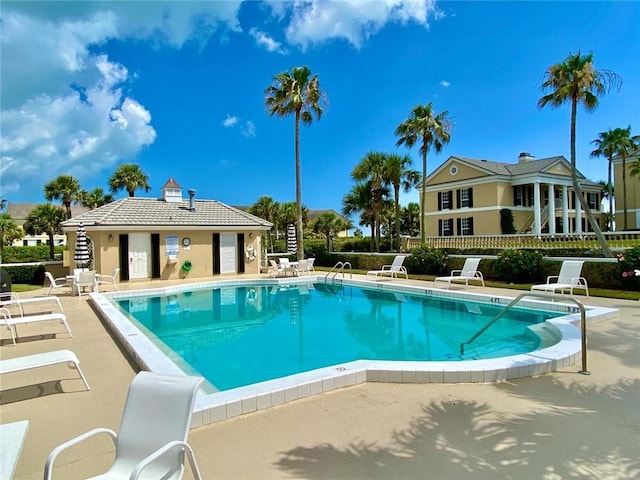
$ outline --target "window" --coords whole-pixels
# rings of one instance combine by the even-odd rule
[[[523,197],[523,187],[521,186],[515,186],[514,188],[513,186],[514,202],[514,206],[523,206],[524,204]]]
[[[457,190],[457,208],[463,208],[467,207],[469,208],[473,206],[472,195],[472,187],[467,189],[461,189]]]
[[[438,192],[438,210],[447,210],[452,208],[452,191],[447,191],[443,192]]]
[[[453,219],[440,219],[438,222],[439,232],[439,236],[452,236],[454,235],[453,228]]]
[[[588,204],[590,209],[595,210],[599,210],[598,205],[598,195],[599,194],[590,192],[591,193],[587,193],[587,198]]]
[[[469,236],[474,234],[473,229],[473,217],[466,217],[457,219],[458,234],[464,236]]]

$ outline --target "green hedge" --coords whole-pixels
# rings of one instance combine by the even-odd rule
[[[1,268],[4,269],[11,278],[13,284],[19,284],[42,285],[44,284],[45,274],[45,269],[43,265],[31,265],[17,266],[5,265]]]
[[[11,246],[2,248],[2,263],[21,263],[45,261],[50,261],[50,247],[47,245],[38,245],[36,246]],[[62,253],[66,247],[62,246],[54,246],[54,254],[62,259]]]

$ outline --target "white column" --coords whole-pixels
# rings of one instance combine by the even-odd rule
[[[555,205],[555,189],[553,184],[548,184],[548,196],[549,200],[548,205],[548,218],[549,232],[552,236],[556,234],[556,228]]]
[[[578,234],[582,234],[582,219],[581,221],[582,206],[578,195],[576,192],[575,197],[575,233]]]
[[[535,181],[533,185],[534,189],[534,229],[533,233],[538,236],[541,234],[541,217],[540,212],[541,208],[540,193],[540,183]]]
[[[567,185],[562,185],[562,203],[563,227],[563,231],[565,235],[569,233],[569,229],[568,194],[568,189]]]

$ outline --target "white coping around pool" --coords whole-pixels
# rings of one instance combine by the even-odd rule
[[[200,389],[194,409],[192,427],[205,425],[346,386],[367,382],[417,383],[486,383],[542,374],[572,365],[581,360],[580,311],[575,304],[563,301],[563,297],[557,296],[557,302],[542,302],[538,300],[523,300],[517,305],[536,309],[543,304],[545,310],[557,311],[564,315],[549,320],[544,324],[549,333],[560,339],[556,344],[527,353],[491,359],[455,361],[394,361],[360,360],[323,368],[225,391],[217,391],[209,385]],[[310,276],[305,278],[287,279],[225,280],[134,291],[89,294],[97,312],[135,361],[142,369],[169,374],[182,375],[190,373],[179,356],[162,350],[122,313],[110,300],[140,296],[173,294],[182,292],[241,284],[262,285],[285,285],[324,282],[324,276]],[[513,298],[363,280],[348,280],[336,278],[333,282],[382,290],[470,300],[497,305],[508,305]],[[588,323],[614,318],[619,310],[609,308],[585,306]]]

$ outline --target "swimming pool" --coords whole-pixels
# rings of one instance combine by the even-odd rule
[[[533,351],[540,346],[540,337],[529,328],[555,316],[555,312],[516,308],[510,311],[466,349],[465,355],[460,355],[460,344],[469,338],[503,309],[498,305],[406,293],[390,292],[350,285],[337,285],[317,282],[294,285],[274,286],[251,284],[221,287],[161,295],[115,300],[116,305],[161,349],[179,355],[189,368],[204,376],[217,390],[226,390],[357,360],[434,361],[491,358]]]
[[[542,302],[535,300],[522,300],[522,307],[536,311],[555,311],[557,316],[527,328],[536,332],[541,340],[537,348],[527,353],[501,352],[507,356],[480,359],[408,360],[371,359],[347,361],[245,386],[217,391],[215,382],[208,382],[198,395],[192,426],[207,424],[346,386],[364,382],[455,383],[492,382],[545,373],[572,365],[580,359],[581,346],[579,329],[573,325],[579,318],[574,305],[561,302]],[[140,368],[170,374],[199,374],[189,362],[148,334],[147,328],[131,320],[114,302],[125,300],[129,302],[129,313],[144,309],[147,297],[160,295],[175,296],[166,305],[176,321],[176,307],[182,322],[184,314],[193,316],[195,311],[182,309],[175,303],[202,290],[219,289],[221,293],[231,287],[245,286],[245,299],[257,302],[259,293],[263,288],[268,292],[299,288],[312,290],[315,281],[325,282],[323,277],[304,277],[296,279],[274,279],[254,281],[229,280],[172,286],[159,289],[90,294],[95,311]],[[488,311],[492,307],[503,307],[511,301],[509,297],[491,296],[463,291],[449,291],[410,285],[402,285],[397,282],[374,282],[363,280],[343,280],[336,278],[333,288],[344,287],[338,296],[345,302],[350,300],[348,287],[368,286],[379,292],[403,297],[422,296],[442,300],[458,300],[456,309],[450,311],[452,316],[458,315],[458,310],[479,307],[481,312]],[[587,317],[590,322],[615,317],[617,310],[597,307],[587,307]],[[336,348],[331,338],[321,338],[317,343],[324,349]],[[296,326],[292,325],[287,301],[285,315],[285,325],[296,330],[299,320],[296,316]],[[228,307],[235,299],[227,292],[219,305]],[[303,308],[303,326],[308,325],[305,321],[307,310]],[[403,302],[403,339],[405,330]]]

